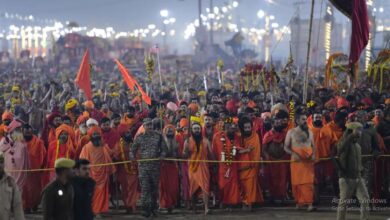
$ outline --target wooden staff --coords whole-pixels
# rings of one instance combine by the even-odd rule
[[[311,3],[311,11],[310,18],[309,29],[308,44],[306,61],[305,70],[304,82],[303,91],[303,103],[306,103],[307,99],[308,81],[308,71],[310,56],[311,37],[312,31],[313,22],[314,10],[315,0],[312,0]]]

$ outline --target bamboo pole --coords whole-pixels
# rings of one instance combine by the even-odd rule
[[[308,43],[307,54],[305,70],[304,82],[303,91],[303,103],[305,104],[307,101],[308,80],[308,72],[310,56],[311,38],[313,21],[314,11],[315,0],[312,0],[311,3],[311,10],[309,28],[309,32]]]

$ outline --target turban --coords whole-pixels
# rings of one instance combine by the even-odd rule
[[[178,108],[176,104],[172,102],[168,102],[167,105],[167,109],[171,110],[171,111],[175,112],[179,109]]]
[[[15,84],[12,88],[12,92],[20,92],[20,87],[16,85]]]
[[[288,110],[286,106],[281,103],[279,103],[275,104],[274,106],[272,106],[271,110],[271,114],[273,115],[278,114],[276,113],[282,110],[286,112],[288,112]]]
[[[385,103],[386,105],[390,105],[390,98],[387,98],[385,101]]]
[[[369,98],[365,98],[361,100],[361,104],[362,103],[367,106],[370,106],[374,104],[373,101]]]
[[[188,119],[184,118],[182,118],[179,123],[180,128],[183,128],[188,126]]]
[[[7,120],[13,120],[13,114],[10,112],[4,112],[2,115],[2,121],[9,119]]]
[[[198,112],[199,106],[197,104],[193,103],[191,103],[188,107],[191,111],[193,114],[197,112]]]
[[[336,105],[338,110],[339,109],[345,107],[349,108],[347,107],[349,107],[349,103],[346,99],[342,97],[338,97],[337,100]]]
[[[127,132],[130,131],[130,126],[126,124],[123,124],[123,123],[119,125],[117,129],[118,132],[121,137]]]
[[[191,123],[195,123],[193,122],[198,123],[200,124],[201,122],[201,118],[199,117],[193,116],[192,115],[190,119]]]
[[[55,163],[54,167],[57,169],[58,168],[63,168],[72,169],[75,165],[75,161],[70,159],[64,158],[60,158],[56,160]]]
[[[206,96],[206,91],[199,91],[198,94],[198,96]]]
[[[175,126],[174,126],[170,124],[169,124],[165,126],[163,130],[163,134],[167,134],[167,133],[169,129],[173,129],[174,133],[176,133],[176,129]]]
[[[96,126],[94,127],[92,127],[88,129],[88,132],[87,132],[90,137],[93,137],[91,136],[95,133],[98,133],[101,137],[102,133],[102,131],[100,127]]]
[[[58,140],[59,138],[59,137],[62,132],[66,132],[72,141],[73,140],[74,140],[75,133],[74,133],[73,129],[69,126],[65,124],[60,125],[55,131],[56,137]]]
[[[94,103],[91,101],[89,100],[85,102],[82,104],[86,107],[84,108],[93,109],[94,107]]]
[[[237,124],[238,122],[238,118],[228,117],[224,120],[225,125],[226,124]]]
[[[13,120],[7,128],[7,132],[10,133],[16,129],[22,126],[22,123],[16,120]]]
[[[265,112],[261,114],[261,117],[263,120],[267,118],[271,118],[272,117],[270,112]]]
[[[357,122],[350,122],[352,123],[347,123],[346,126],[347,129],[354,130],[361,128],[363,128],[363,125],[361,123]]]
[[[94,118],[89,118],[86,122],[86,124],[88,127],[92,125],[94,125],[98,126],[99,125],[97,121],[98,120],[92,119]]]
[[[61,114],[57,112],[55,112],[51,114],[47,119],[47,121],[50,123],[48,124],[52,124],[54,119],[58,117],[61,117]]]
[[[72,98],[73,99],[68,100],[66,104],[65,105],[65,111],[67,111],[71,109],[77,105],[78,105],[78,101],[76,99]]]
[[[82,125],[80,124],[86,123],[86,122],[88,119],[89,118],[82,115],[78,117],[77,122],[76,120],[77,125]]]

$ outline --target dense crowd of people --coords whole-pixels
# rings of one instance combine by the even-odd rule
[[[12,214],[17,219],[23,219],[23,213],[36,212],[41,206],[45,219],[92,219],[109,211],[110,202],[116,207],[115,199],[121,199],[127,212],[135,212],[138,204],[145,218],[157,214],[157,209],[166,209],[168,213],[179,206],[195,210],[198,203],[203,203],[205,215],[210,212],[210,207],[221,207],[231,210],[240,205],[247,210],[253,210],[258,204],[283,204],[293,197],[298,209],[307,206],[307,211],[313,211],[321,201],[321,194],[329,189],[332,196],[340,198],[337,219],[345,219],[347,199],[356,194],[362,208],[362,220],[367,218],[370,208],[389,204],[390,160],[387,156],[390,152],[390,98],[387,92],[378,93],[366,88],[357,88],[341,92],[319,87],[310,95],[311,99],[308,103],[303,103],[295,96],[284,98],[276,96],[269,100],[269,93],[254,91],[240,92],[237,85],[223,86],[202,91],[202,86],[183,88],[179,83],[176,88],[168,81],[164,81],[164,89],[149,83],[152,103],[148,106],[137,92],[131,93],[116,73],[109,72],[92,76],[93,99],[89,101],[73,83],[74,75],[64,72],[57,75],[45,72],[44,63],[38,63],[32,67],[23,68],[2,78],[0,108],[2,116],[0,130],[0,194],[6,194],[0,207],[1,220]],[[371,199],[384,199],[382,204],[370,203]],[[194,84],[204,81],[202,77],[195,78]],[[3,191],[3,187],[11,189]]]

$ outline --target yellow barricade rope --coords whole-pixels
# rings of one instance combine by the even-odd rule
[[[233,161],[228,161],[206,160],[192,160],[188,159],[166,158],[162,159],[158,158],[152,158],[150,159],[145,159],[133,160],[114,162],[110,163],[94,164],[90,166],[93,167],[97,167],[106,166],[119,165],[129,163],[136,161],[139,163],[145,162],[162,161],[184,162],[189,162],[210,163],[227,163],[225,162],[234,163],[264,163],[262,164],[271,163],[284,163],[299,162],[301,161],[283,160],[269,160],[247,161],[239,161],[241,160]],[[5,170],[8,172],[35,172],[52,171],[55,169],[53,168],[44,168],[40,169],[20,170]],[[313,161],[314,162],[330,160],[333,159],[328,157],[329,158],[320,158]],[[390,157],[390,155],[380,155],[377,157]],[[373,155],[362,155],[362,157],[373,157]]]

